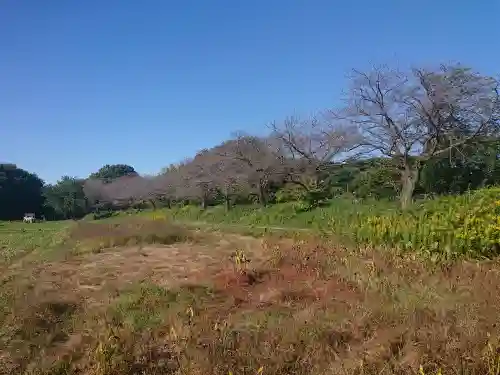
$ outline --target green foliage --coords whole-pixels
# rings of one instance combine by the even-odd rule
[[[55,185],[48,185],[44,188],[45,204],[47,215],[49,218],[56,219],[73,219],[83,217],[88,211],[88,204],[83,189],[83,180],[67,176],[63,176]]]
[[[11,164],[0,164],[0,220],[20,220],[25,213],[34,213],[38,216],[42,213],[44,200],[42,192],[43,186],[43,181],[37,175],[30,173]]]
[[[391,160],[383,158],[373,158],[336,165],[332,165],[325,176],[321,185],[324,195],[330,198],[349,193],[359,198],[394,199],[398,194],[400,190],[400,179],[398,169],[392,164]]]
[[[277,191],[275,195],[275,199],[277,203],[282,203],[302,200],[304,196],[304,189],[300,186],[296,184],[287,184]]]
[[[91,174],[88,178],[95,179],[100,179],[108,182],[123,176],[134,176],[138,174],[133,167],[125,164],[115,164],[111,165],[107,164],[102,167],[96,172]]]
[[[391,198],[397,197],[400,189],[398,178],[393,168],[382,165],[377,165],[360,172],[354,177],[350,187],[357,197],[364,198],[370,197],[378,199]]]
[[[460,149],[454,149],[442,156],[426,163],[421,172],[419,191],[428,194],[461,194],[468,190],[472,190],[487,186],[498,184],[500,180],[500,142],[496,141],[491,141],[493,142],[467,146]]]
[[[436,260],[444,259],[448,260],[460,257],[475,258],[491,258],[500,254],[500,188],[490,188],[458,196],[450,196],[427,201],[402,214],[398,213],[371,216],[364,218],[358,223],[356,235],[358,240],[376,245],[385,245],[397,247],[403,250],[411,250],[426,254]]]

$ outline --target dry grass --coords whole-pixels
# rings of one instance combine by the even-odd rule
[[[4,280],[4,289],[12,290],[0,333],[0,374],[83,374],[102,375],[135,374],[415,374],[477,374],[500,375],[499,328],[497,324],[500,311],[500,264],[493,262],[458,263],[441,267],[371,249],[349,249],[315,238],[290,239],[282,238],[253,239],[234,235],[204,234],[202,242],[197,234],[184,229],[174,242],[163,246],[129,246],[112,250],[102,246],[98,252],[78,252],[70,257],[14,273]],[[167,224],[144,224],[99,228],[82,225],[74,229],[72,236],[75,245],[104,238],[120,238],[114,245],[129,244],[129,238],[141,238],[136,243],[140,244],[153,233],[160,235]]]
[[[138,218],[127,218],[119,222],[79,222],[73,229],[71,233],[71,238],[77,250],[81,252],[91,251],[92,252],[99,252],[107,248],[151,244],[160,244],[167,245],[179,242],[191,241],[195,240],[193,233],[180,226],[174,224],[164,219],[158,220],[150,220]]]

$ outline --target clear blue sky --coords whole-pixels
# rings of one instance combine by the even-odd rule
[[[413,64],[429,64],[458,61],[491,75],[500,72],[500,1],[424,0],[417,1],[323,0],[143,0],[68,1],[58,0],[2,0],[0,9],[0,161],[15,163],[52,183],[62,175],[85,176],[107,163],[128,163],[142,173],[157,173],[162,167],[224,140],[235,130],[263,133],[268,123],[294,113],[306,114],[312,111],[337,105],[350,68],[368,68],[371,64],[387,63],[403,67]]]

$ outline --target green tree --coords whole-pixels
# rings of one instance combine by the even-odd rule
[[[449,153],[437,159],[427,162],[422,169],[421,176],[421,181],[417,191],[426,194],[432,193],[437,194],[460,194],[466,191],[500,183],[500,141],[492,139],[491,141],[451,150]]]
[[[102,167],[96,172],[91,174],[89,177],[91,179],[100,179],[106,181],[104,182],[109,182],[118,178],[126,176],[137,176],[137,173],[133,167],[125,164],[115,164],[111,165],[107,164]]]
[[[401,189],[401,185],[397,171],[396,173],[391,159],[383,158],[372,158],[355,164],[358,170],[351,182],[351,192],[355,193],[355,195],[361,198],[365,198],[388,199],[397,197]]]
[[[44,198],[42,192],[44,183],[36,174],[30,173],[12,164],[0,164],[0,220],[18,220],[22,218],[25,213],[34,213],[38,216],[42,214]]]
[[[88,211],[88,204],[83,189],[84,180],[67,176],[63,176],[55,185],[48,185],[44,188],[45,204],[47,216],[54,219],[73,219],[83,217]]]

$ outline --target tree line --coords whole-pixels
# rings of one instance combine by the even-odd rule
[[[378,67],[366,72],[354,70],[342,105],[305,118],[294,116],[270,124],[268,135],[259,137],[241,133],[209,149],[201,150],[191,158],[165,168],[156,176],[139,176],[132,167],[123,165],[106,166],[84,179],[64,177],[55,185],[45,185],[34,175],[8,165],[0,168],[0,218],[12,218],[34,206],[52,218],[77,218],[91,212],[132,207],[157,207],[183,203],[199,204],[202,208],[216,204],[224,204],[228,210],[235,204],[252,203],[268,204],[287,201],[302,201],[307,210],[339,195],[351,194],[358,198],[399,199],[402,208],[406,209],[417,195],[458,194],[471,189],[498,184],[500,180],[499,150],[500,111],[499,80],[460,65],[442,65],[436,68],[415,68],[407,71]]]

